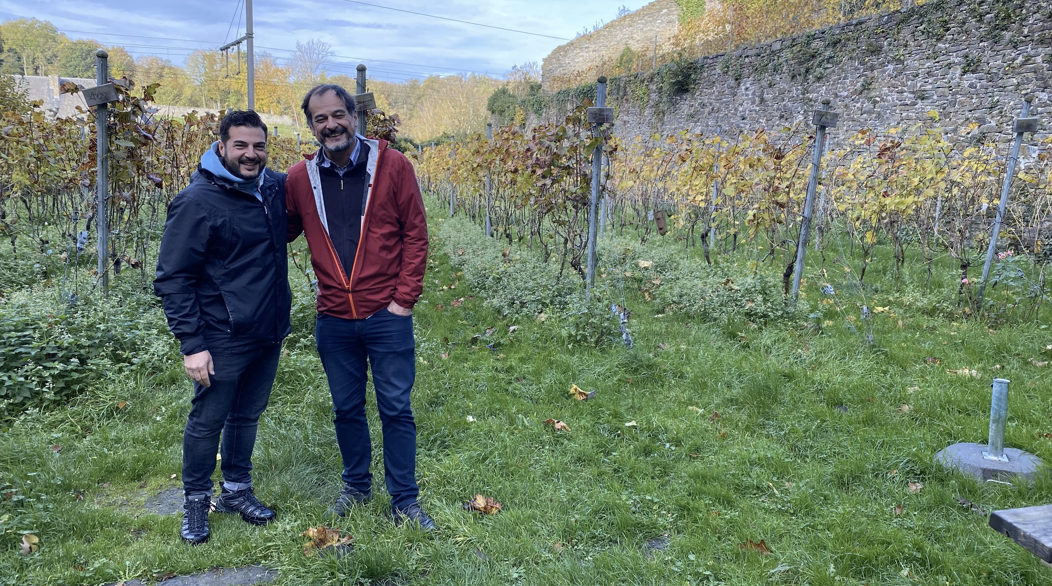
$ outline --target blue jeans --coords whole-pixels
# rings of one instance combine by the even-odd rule
[[[210,387],[205,387],[194,381],[194,396],[184,435],[182,476],[185,495],[211,494],[213,486],[211,478],[216,466],[216,452],[220,448],[222,476],[225,482],[251,484],[251,458],[256,438],[259,419],[266,407],[276,375],[281,348],[281,344],[266,344],[245,352],[212,354],[215,374],[210,376]]]
[[[410,403],[410,394],[415,378],[415,346],[412,316],[396,316],[385,309],[365,319],[349,320],[322,314],[318,316],[315,333],[318,351],[327,376],[334,407],[336,436],[343,461],[342,480],[349,486],[365,494],[371,493],[371,442],[365,410],[367,373],[367,363],[371,366],[378,410],[382,426],[385,480],[392,507],[403,508],[416,502],[419,490],[415,479],[416,429]]]

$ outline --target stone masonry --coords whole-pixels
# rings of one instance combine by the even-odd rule
[[[826,96],[842,117],[834,135],[847,136],[862,128],[885,129],[941,126],[957,137],[974,124],[969,136],[1009,142],[1012,119],[1019,116],[1024,96],[1034,94],[1037,114],[1044,119],[1052,106],[1052,2],[1025,3],[1021,0],[930,0],[926,4],[736,51],[663,66],[654,72],[611,79],[608,104],[617,108],[615,132],[624,137],[659,133],[667,135],[683,130],[704,133],[750,131],[763,127],[775,129],[807,118]],[[1046,119],[1042,130],[1029,145],[1047,137],[1050,121]]]
[[[542,85],[547,89],[551,89],[553,80],[569,78],[577,73],[593,69],[601,64],[614,64],[626,46],[636,51],[645,50],[652,55],[655,37],[659,46],[671,39],[677,30],[680,9],[675,0],[656,0],[634,12],[610,22],[596,31],[585,35],[558,47],[542,61]]]

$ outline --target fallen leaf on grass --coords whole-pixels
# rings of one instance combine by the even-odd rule
[[[900,517],[903,513],[903,507],[900,505],[896,505],[893,510],[895,515]]]
[[[518,327],[517,325],[513,325],[508,327],[508,333],[514,333],[516,330],[517,332]]]
[[[436,304],[435,306],[436,310],[440,311],[445,309],[445,306],[442,304]]]
[[[920,390],[919,387],[915,386],[907,388],[907,393],[911,394],[916,392]]]
[[[460,306],[463,304],[464,300],[463,298],[459,298],[452,301],[451,306],[455,308]]]
[[[170,480],[174,480],[177,478],[177,474],[174,474],[174,473],[170,475]],[[103,486],[108,486],[108,483],[105,485]]]
[[[348,546],[352,540],[352,536],[348,535],[341,538],[339,530],[323,527],[310,527],[300,535],[310,538],[310,540],[303,548],[304,554],[309,557],[322,550],[331,547]]]
[[[771,551],[763,539],[757,543],[752,541],[751,539],[747,539],[747,541],[738,545],[739,548],[748,553],[758,553],[762,555],[768,555],[774,552]]]
[[[930,356],[924,359],[925,364],[932,365],[936,365],[941,364],[941,359],[936,357]]]
[[[922,483],[916,482],[908,482],[908,489],[911,494],[919,494],[923,490],[924,486]]]
[[[53,452],[58,453],[64,448],[61,444],[56,444],[50,447]]]
[[[563,431],[570,432],[570,428],[563,421],[554,419],[546,419],[545,423],[552,425],[555,431]]]
[[[118,409],[122,409],[126,407],[127,403],[126,401],[122,401],[117,404]]]
[[[21,555],[27,555],[39,549],[39,538],[33,534],[22,534],[21,551]]]
[[[1042,433],[1041,432],[1037,433],[1037,438],[1052,439],[1052,433],[1046,433],[1048,432]]]
[[[637,427],[637,424],[635,420],[625,423],[625,426],[628,427]]]
[[[1032,358],[1028,361],[1035,366],[1040,368],[1045,367],[1049,364],[1049,361],[1036,361],[1036,360]]]
[[[573,384],[570,389],[569,394],[573,395],[575,399],[579,401],[583,401],[595,397],[595,391],[590,392],[586,392],[581,389],[575,384]]]
[[[468,415],[465,420],[469,423],[475,422],[477,420],[472,416]]]
[[[669,348],[669,344],[665,343],[659,343],[658,348],[662,350],[666,350]]]
[[[464,503],[463,508],[469,510],[489,515],[495,515],[502,509],[502,504],[490,497],[485,496],[477,493],[471,501]]]
[[[716,411],[714,411],[712,415],[709,419],[710,422],[714,422],[720,418],[720,414]]]
[[[449,353],[447,352],[445,353],[443,353],[440,355],[443,360],[448,360],[449,358]]]
[[[912,409],[911,405],[905,404],[901,404],[897,410],[900,413],[906,413],[910,412]]]
[[[701,409],[695,406],[689,406],[688,409],[696,412],[701,413]]]
[[[641,260],[637,263],[640,268],[652,268],[653,266],[653,261],[645,261]]]

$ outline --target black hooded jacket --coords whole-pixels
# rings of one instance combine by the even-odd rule
[[[234,352],[249,349],[260,344],[278,343],[290,333],[291,292],[289,287],[286,242],[287,216],[285,200],[285,175],[265,169],[259,185],[262,203],[253,195],[238,190],[229,182],[200,167],[188,186],[175,197],[169,206],[158,262],[154,290],[161,298],[170,329],[180,342],[182,355],[188,355],[207,350],[214,352]]]

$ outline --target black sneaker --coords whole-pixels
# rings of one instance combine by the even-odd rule
[[[403,508],[392,508],[392,515],[397,526],[401,526],[407,522],[415,522],[422,530],[430,532],[435,531],[436,527],[434,521],[424,512],[416,502]]]
[[[326,511],[330,515],[340,517],[346,516],[354,506],[362,505],[370,501],[372,497],[371,492],[363,492],[346,485],[343,490],[333,505]]]
[[[195,495],[184,499],[184,516],[181,531],[181,536],[183,540],[193,545],[205,543],[209,539],[210,533],[208,514],[211,508],[211,498],[207,495]]]
[[[223,513],[238,513],[244,521],[254,525],[264,525],[276,519],[276,513],[261,503],[254,495],[253,487],[238,491],[229,491],[224,488],[219,499],[215,502],[215,511]]]

